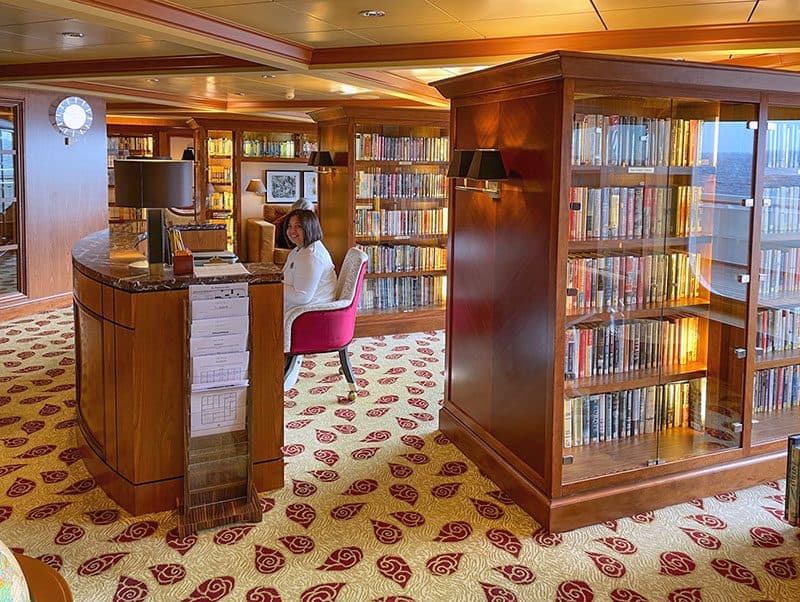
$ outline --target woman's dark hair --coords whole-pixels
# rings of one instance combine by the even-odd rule
[[[297,209],[290,212],[286,217],[284,221],[284,234],[288,229],[290,221],[293,216],[297,217],[304,234],[304,247],[307,247],[313,243],[322,239],[323,235],[320,223],[314,211],[309,210]],[[286,238],[290,245],[294,246],[287,234]]]

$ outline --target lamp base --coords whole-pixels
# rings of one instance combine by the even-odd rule
[[[165,248],[165,235],[163,213],[162,209],[147,209],[148,261],[150,274],[154,276],[163,276],[164,270],[163,265],[166,257]]]

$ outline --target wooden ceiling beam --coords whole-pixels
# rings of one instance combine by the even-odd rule
[[[315,100],[281,100],[269,101],[247,100],[229,100],[227,106],[229,111],[244,112],[282,109],[296,111],[309,111],[327,107],[349,106],[366,107],[425,107],[426,105],[417,101],[405,99],[359,99],[343,97],[339,99]]]
[[[800,53],[787,53],[785,54],[764,54],[745,56],[741,56],[715,62],[716,64],[742,66],[777,69],[785,69],[800,66]]]
[[[25,81],[46,80],[50,81],[115,77],[223,73],[272,71],[272,69],[261,64],[219,54],[206,55],[146,57],[138,57],[115,59],[89,60],[0,65],[0,81]]]

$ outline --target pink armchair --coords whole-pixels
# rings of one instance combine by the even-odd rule
[[[354,247],[347,252],[338,277],[335,299],[328,303],[301,305],[288,310],[284,320],[285,375],[295,369],[303,354],[338,351],[342,371],[350,387],[349,400],[355,400],[357,389],[348,354],[347,348],[353,337],[358,301],[361,293],[367,262],[367,255],[362,251]]]

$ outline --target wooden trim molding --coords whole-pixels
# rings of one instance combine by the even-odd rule
[[[30,299],[24,295],[14,295],[0,300],[0,322],[6,321],[36,313],[41,312],[69,307],[72,303],[72,291],[44,298]]]

